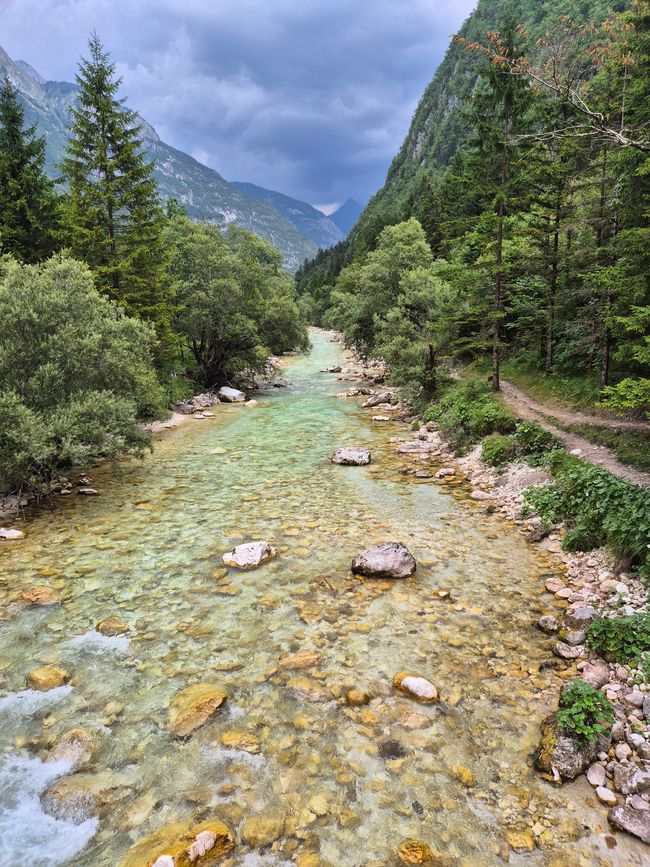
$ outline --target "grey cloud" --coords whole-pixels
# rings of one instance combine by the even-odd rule
[[[382,183],[390,160],[401,144],[417,101],[443,54],[450,36],[471,10],[474,0],[235,0],[3,0],[1,43],[12,57],[25,59],[48,78],[71,79],[90,30],[96,28],[117,64],[129,104],[151,122],[165,140],[209,163],[227,178],[254,182],[311,201],[338,201],[350,196],[366,200]]]

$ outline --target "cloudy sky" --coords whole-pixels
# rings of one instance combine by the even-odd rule
[[[317,204],[339,202],[350,196],[364,202],[383,182],[388,165],[401,144],[417,101],[444,53],[449,40],[475,5],[475,0],[0,0],[0,45],[15,59],[24,59],[48,79],[72,80],[79,55],[85,50],[88,33],[95,27],[116,63],[129,104],[152,123],[165,141],[207,163],[229,180],[247,180]]]

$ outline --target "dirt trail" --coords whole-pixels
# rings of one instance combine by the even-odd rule
[[[640,471],[621,463],[612,450],[604,446],[598,446],[581,436],[560,429],[548,421],[546,417],[552,417],[563,423],[572,424],[595,424],[605,427],[630,429],[650,432],[650,425],[643,422],[626,421],[601,417],[567,410],[560,410],[535,402],[525,393],[511,383],[501,380],[501,396],[516,412],[521,418],[536,422],[559,439],[568,451],[580,449],[582,458],[595,465],[606,469],[615,475],[641,486],[650,486],[650,473]]]

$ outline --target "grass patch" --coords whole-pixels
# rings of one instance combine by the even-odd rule
[[[535,401],[560,408],[576,408],[586,410],[596,411],[596,404],[600,396],[597,377],[569,377],[556,374],[545,374],[531,371],[522,366],[520,362],[511,359],[502,363],[501,372],[502,378],[509,380],[526,392]]]

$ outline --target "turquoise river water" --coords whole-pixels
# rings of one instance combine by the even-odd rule
[[[312,354],[290,360],[288,388],[260,395],[258,407],[218,406],[213,419],[194,420],[159,437],[153,454],[114,473],[107,467],[91,472],[99,497],[73,496],[34,512],[19,524],[27,538],[0,548],[0,864],[4,867],[52,867],[56,865],[118,865],[138,840],[175,822],[221,817],[237,834],[237,846],[223,864],[370,867],[397,864],[395,848],[406,836],[424,840],[454,865],[530,864],[541,865],[641,864],[640,849],[609,837],[604,814],[585,783],[558,790],[539,780],[531,766],[541,719],[554,705],[561,680],[545,663],[551,658],[550,640],[534,628],[535,620],[555,604],[544,593],[544,577],[558,568],[500,519],[468,499],[463,486],[422,481],[399,472],[405,462],[387,442],[405,426],[373,423],[357,402],[332,396],[344,386],[320,370],[342,360],[342,350],[323,332],[314,332]],[[203,681],[224,683],[231,696],[211,720],[183,741],[167,731],[169,703],[181,689]],[[404,542],[420,564],[414,578],[389,584],[356,580],[349,571],[352,556],[383,539]],[[252,539],[267,539],[279,549],[278,558],[249,573],[222,569],[221,553]],[[425,707],[392,690],[392,676],[401,669],[418,672],[437,684],[442,701]],[[63,733],[81,727],[92,739],[92,754],[74,774],[66,759],[47,760]],[[26,688],[26,674],[41,665],[58,665],[71,675],[69,683],[44,692]],[[328,457],[340,445],[370,445],[374,463],[364,468],[334,466]],[[35,585],[51,587],[62,599],[56,607],[29,607],[14,600]],[[111,615],[128,622],[129,633],[109,638],[94,631],[97,622]],[[45,794],[63,784],[82,794],[52,810]],[[365,707],[349,707],[343,698],[351,687],[369,691],[374,699]],[[284,667],[285,656],[310,654],[304,669]],[[451,600],[436,599],[438,589],[450,590]]]

